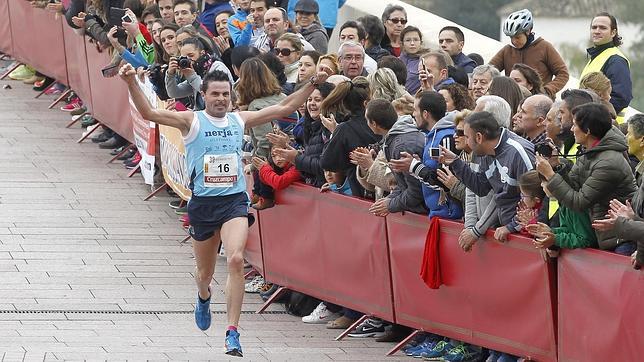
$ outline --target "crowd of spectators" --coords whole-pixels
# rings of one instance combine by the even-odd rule
[[[630,256],[636,269],[644,262],[644,115],[638,114],[625,121],[623,113],[633,96],[628,60],[619,48],[621,42],[615,17],[602,12],[590,20],[590,39],[592,43],[578,89],[564,89],[570,77],[565,62],[550,42],[534,34],[535,21],[527,8],[508,15],[502,29],[511,41],[485,64],[479,54],[464,54],[465,36],[457,26],[446,26],[433,36],[441,48],[429,49],[420,29],[408,23],[405,7],[389,4],[379,17],[370,14],[336,25],[337,11],[345,1],[204,0],[200,7],[191,0],[73,0],[60,2],[31,1],[65,15],[68,25],[113,56],[103,70],[105,75],[125,61],[149,77],[159,98],[171,109],[204,110],[201,79],[212,70],[224,70],[234,85],[234,110],[258,110],[278,103],[319,70],[332,74],[291,117],[247,130],[247,173],[254,177],[252,206],[259,210],[277,206],[275,194],[296,181],[329,192],[374,200],[368,211],[380,217],[393,213],[409,212],[465,222],[458,241],[464,252],[473,250],[489,228],[498,242],[506,242],[510,233],[531,236],[546,260],[557,257],[560,249],[595,248]],[[484,356],[481,348],[425,332],[404,348],[406,354],[431,360],[468,361]],[[327,328],[347,329],[361,314],[323,301],[302,320],[306,323],[327,323]],[[354,337],[378,337],[382,341],[400,340],[406,329],[371,317],[348,334]],[[54,95],[63,88],[25,65],[10,74]],[[91,140],[117,154],[128,141],[106,128]],[[246,291],[268,298],[278,287],[258,276],[246,285]],[[95,122],[75,95],[62,109],[83,116],[83,127],[92,127]],[[490,350],[486,361],[518,361],[518,357]],[[135,167],[142,157],[135,150],[124,156],[126,167]],[[337,37],[340,49],[329,49],[329,38]],[[181,213],[180,200],[170,203]]]

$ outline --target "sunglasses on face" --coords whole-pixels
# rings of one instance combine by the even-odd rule
[[[460,137],[461,137],[465,136],[464,131],[465,130],[460,129],[456,129],[455,132],[455,136]]]
[[[274,48],[273,51],[276,55],[290,56],[293,51],[294,50],[292,50],[288,48]]]
[[[387,20],[391,21],[394,24],[402,23],[400,24],[405,25],[407,22],[407,20],[402,18],[392,18]]]

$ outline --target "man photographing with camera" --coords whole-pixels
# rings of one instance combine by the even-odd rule
[[[228,112],[231,105],[232,86],[227,74],[216,70],[207,74],[201,85],[200,93],[205,102],[205,110],[175,112],[152,108],[136,80],[134,67],[126,63],[119,71],[119,75],[127,84],[133,103],[144,119],[178,129],[183,136],[186,149],[187,173],[191,178],[192,197],[188,204],[188,214],[192,225],[190,229],[196,265],[195,279],[198,290],[195,312],[196,325],[202,330],[207,330],[211,323],[210,302],[211,298],[210,285],[214,272],[219,245],[222,241],[226,252],[228,271],[226,286],[227,320],[228,324],[225,341],[226,354],[243,357],[237,329],[244,295],[243,254],[247,240],[249,225],[254,218],[249,212],[249,198],[247,193],[241,156],[244,130],[270,121],[288,116],[307,100],[317,84],[323,83],[329,75],[324,72],[318,72],[302,88],[275,105],[256,111]]]

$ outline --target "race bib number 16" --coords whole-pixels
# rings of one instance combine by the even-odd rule
[[[238,176],[238,171],[237,154],[225,154],[223,155],[204,155],[204,183],[205,187],[232,187],[237,182]]]

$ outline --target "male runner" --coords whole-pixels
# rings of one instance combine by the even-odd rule
[[[176,112],[152,108],[136,81],[134,68],[128,64],[120,67],[119,74],[127,84],[134,104],[144,119],[179,129],[184,139],[188,167],[193,195],[188,204],[188,213],[192,226],[191,233],[196,264],[196,281],[198,292],[195,310],[195,321],[200,330],[207,330],[211,324],[210,301],[210,283],[213,276],[219,243],[223,242],[227,256],[228,275],[225,292],[226,296],[228,326],[225,340],[226,354],[243,357],[237,329],[244,293],[243,254],[247,240],[249,225],[249,204],[241,158],[244,127],[250,128],[269,121],[286,117],[291,114],[307,100],[317,84],[324,82],[329,75],[323,71],[316,74],[307,85],[275,105],[256,111],[228,112],[231,102],[231,84],[227,75],[220,71],[214,71],[205,76],[202,82],[201,93],[206,105],[205,111],[188,111]]]

